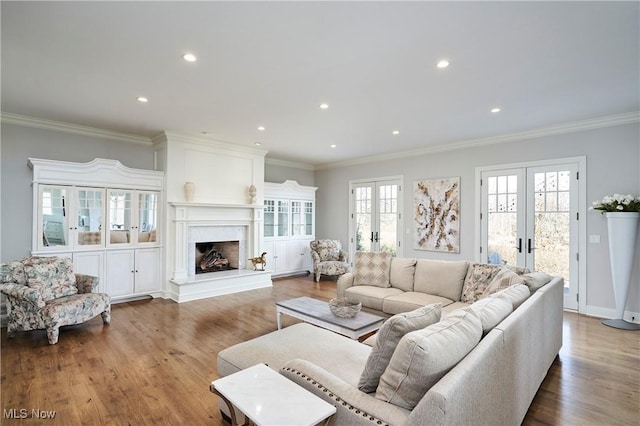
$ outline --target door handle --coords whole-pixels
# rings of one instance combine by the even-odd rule
[[[378,242],[378,233],[376,230],[375,235],[375,242]]]
[[[374,233],[372,230],[371,234],[371,238],[370,241],[373,242],[374,240]]]
[[[528,240],[527,247],[527,251],[529,254],[532,253],[533,250],[535,250],[535,247],[532,246],[532,240],[530,237]]]
[[[522,238],[519,238],[518,241],[518,246],[516,247],[518,251],[518,253],[522,253]]]

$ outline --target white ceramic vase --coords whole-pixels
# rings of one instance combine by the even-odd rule
[[[640,216],[640,212],[606,212],[605,215],[607,221],[610,261],[614,294],[616,305],[616,314],[615,319],[610,321],[624,322],[623,319],[627,297],[630,285],[633,265],[635,257],[635,251],[636,237]],[[615,326],[603,321],[606,325]]]
[[[195,186],[194,182],[185,182],[184,186],[185,198],[187,202],[192,202],[194,197],[195,187]]]

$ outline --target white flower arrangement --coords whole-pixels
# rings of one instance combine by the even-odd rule
[[[591,210],[600,210],[603,214],[607,212],[640,212],[640,196],[634,198],[631,194],[625,195],[616,193],[611,196],[606,196],[600,201],[594,201],[592,207],[588,208]]]

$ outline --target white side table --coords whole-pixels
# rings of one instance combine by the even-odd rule
[[[211,382],[210,391],[220,396],[228,406],[232,419],[232,425],[238,424],[235,418],[234,406],[256,425],[315,425],[330,418],[336,411],[335,407],[263,364],[259,364]]]

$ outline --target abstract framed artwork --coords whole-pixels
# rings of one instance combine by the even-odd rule
[[[413,193],[414,203],[414,222],[415,226],[414,239],[414,249],[453,253],[460,253],[460,177],[447,178],[429,179],[415,181]]]

